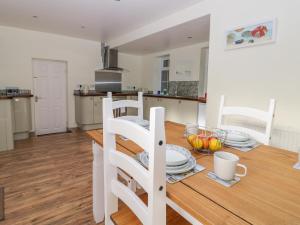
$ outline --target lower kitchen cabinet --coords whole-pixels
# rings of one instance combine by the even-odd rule
[[[127,111],[127,115],[133,116],[137,116],[138,114],[138,110],[139,109],[130,107],[126,109]],[[132,100],[137,101],[138,99],[138,97],[136,96],[129,96],[128,95],[127,100]]]
[[[13,149],[14,148],[13,137],[12,116],[12,104],[10,99],[6,99],[4,100],[0,100],[0,151]]]
[[[151,97],[145,96],[143,99],[143,107],[144,119],[149,120],[150,116],[150,107],[165,107],[165,120],[171,121],[184,124],[185,123],[193,123],[197,124],[198,110],[198,102],[196,101],[174,99],[155,97]],[[97,129],[102,128],[103,119],[102,108],[102,101],[105,96],[75,96],[75,116],[76,122],[81,129],[86,130]],[[125,114],[125,109],[121,109],[117,113],[118,116],[126,115],[137,115],[138,113],[137,108],[127,108]],[[137,96],[113,96],[113,100],[137,100]]]
[[[150,108],[153,107],[164,107],[165,109],[165,120],[184,124],[187,123],[193,123],[197,124],[198,108],[198,102],[196,101],[183,100],[173,99],[154,97],[144,97],[144,118],[149,120],[150,114]]]
[[[95,96],[93,100],[94,100],[94,105],[93,109],[94,121],[95,124],[102,124],[103,122],[103,118],[102,101],[103,97],[97,96]]]
[[[75,116],[76,122],[81,129],[86,130],[102,128],[102,121],[103,123],[102,114],[102,101],[103,97],[101,96],[75,96]]]
[[[31,99],[29,98],[20,98],[16,97],[12,99],[12,117],[13,125],[14,139],[16,140],[20,140],[29,138],[29,134],[32,129],[31,108]]]

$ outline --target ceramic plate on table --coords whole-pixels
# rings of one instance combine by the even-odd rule
[[[132,121],[143,127],[149,127],[149,122],[150,121],[146,120],[136,119],[138,120]]]
[[[244,142],[249,140],[250,138],[248,134],[242,132],[231,130],[226,130],[227,134],[226,139],[227,141]]]
[[[121,116],[123,117],[119,117],[119,119],[122,119],[130,121],[136,123],[141,126],[146,127],[150,126],[149,125],[149,121],[148,120],[140,119],[134,116]]]
[[[167,144],[166,147],[166,162],[167,166],[176,166],[184,164],[188,161],[191,156],[191,155],[190,151],[183,147],[177,145]]]
[[[191,156],[191,155],[190,151],[183,147],[176,145],[170,144],[166,144],[166,166],[177,166],[185,164],[189,159]],[[147,160],[148,159],[148,155],[146,152],[147,156]]]
[[[193,169],[197,164],[197,163],[194,157],[191,156],[185,164],[177,166],[166,166],[166,173],[169,174],[178,174],[187,172]],[[146,167],[148,167],[149,163],[148,154],[145,152],[143,152],[137,155],[139,161]]]
[[[194,157],[191,157],[186,164],[183,164],[186,166],[182,167],[181,166],[177,167],[166,167],[166,173],[169,174],[178,174],[185,173],[191,170],[197,165],[196,161]]]
[[[231,146],[234,147],[249,147],[254,146],[258,143],[253,139],[249,139],[249,140],[243,142],[231,141],[227,140],[225,141],[225,145]]]

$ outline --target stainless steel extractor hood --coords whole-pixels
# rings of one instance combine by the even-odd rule
[[[118,50],[116,49],[110,49],[109,46],[104,46],[106,45],[102,43],[102,47],[101,49],[102,53],[102,57],[103,69],[106,70],[123,71],[123,68],[119,68],[118,65]]]

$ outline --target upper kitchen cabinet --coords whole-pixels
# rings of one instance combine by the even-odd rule
[[[0,99],[0,151],[13,149],[14,148],[13,137],[12,116],[12,104],[10,99]]]

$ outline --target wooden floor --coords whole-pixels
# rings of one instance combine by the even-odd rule
[[[5,220],[0,222],[0,225],[70,225],[95,225],[92,214],[92,161],[91,140],[84,133],[78,132],[59,134],[44,136],[23,141],[16,142],[15,150],[0,153],[0,186],[5,187]]]

